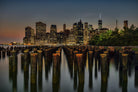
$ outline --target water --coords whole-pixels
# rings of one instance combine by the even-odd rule
[[[90,65],[87,53],[86,58],[86,65],[84,62],[84,64],[81,68],[76,65],[77,64],[71,64],[72,60],[67,58],[65,53],[62,48],[61,57],[61,62],[57,67],[59,68],[52,68],[54,67],[53,62],[51,63],[47,63],[46,64],[45,59],[43,56],[42,65],[38,63],[37,64],[37,71],[35,75],[33,77],[36,82],[33,86],[31,83],[31,67],[30,63],[28,68],[29,68],[28,72],[25,72],[21,62],[21,54],[20,52],[17,56],[17,65],[15,64],[14,66],[15,70],[9,70],[11,69],[9,63],[9,57],[5,55],[5,58],[0,57],[0,92],[29,92],[33,90],[37,92],[53,92],[51,91],[60,92],[138,92],[138,70],[136,70],[134,65],[133,64],[129,66],[127,71],[122,71],[119,66],[119,64],[115,63],[116,59],[114,58],[110,59],[109,64],[109,69],[107,68],[106,67],[105,71],[101,71],[101,67],[98,61],[96,61],[94,57],[93,61],[93,65],[92,62]],[[134,59],[130,61],[134,62],[136,60]],[[40,67],[41,65],[42,69],[38,67]],[[52,60],[47,57],[49,60]],[[36,77],[37,79],[34,78]]]

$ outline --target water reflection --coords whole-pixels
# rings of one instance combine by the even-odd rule
[[[89,50],[82,48],[73,48],[75,49],[70,48],[70,52],[67,48],[63,47],[58,47],[60,48],[42,50],[42,49],[23,50],[21,54],[18,53],[18,51],[13,50],[9,52],[4,52],[4,51],[0,53],[0,58],[5,59],[3,58],[9,57],[9,71],[8,69],[9,75],[9,80],[11,84],[12,82],[12,92],[19,92],[17,91],[26,92],[44,92],[48,89],[54,92],[66,92],[63,90],[64,86],[66,90],[70,89],[76,92],[83,92],[92,91],[97,92],[100,90],[102,92],[111,92],[112,90],[116,90],[119,92],[130,92],[131,90],[136,91],[138,87],[138,62],[137,55],[134,57],[128,56],[127,53],[119,53],[119,51],[116,51],[117,55],[112,53],[112,57],[110,53],[106,54],[106,50],[101,50],[97,49],[93,50]],[[17,76],[20,74],[20,70],[21,70],[21,74],[23,74],[23,80],[20,81],[22,81],[23,89],[19,86],[22,86],[17,81],[19,77]],[[62,72],[61,68],[62,64],[64,64],[60,62],[65,62],[67,65],[67,67],[63,67],[68,69]],[[116,75],[118,80],[114,83],[114,76],[113,79],[111,75]],[[69,78],[63,76],[65,72],[67,72],[69,76]],[[72,85],[67,87],[61,84],[65,84],[68,83]],[[64,55],[66,60],[61,60],[62,56],[63,57],[63,53]],[[94,85],[98,85],[99,90],[94,87],[96,86]],[[47,85],[51,85],[51,88],[46,87]],[[62,81],[61,77],[62,78],[63,78],[67,81]],[[115,88],[111,87],[112,85],[116,85]],[[21,58],[17,59],[19,54]],[[88,68],[86,64],[86,63],[88,63]],[[115,68],[115,71],[111,70]],[[134,84],[134,89],[133,87]]]

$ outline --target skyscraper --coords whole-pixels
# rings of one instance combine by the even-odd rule
[[[78,28],[77,33],[78,31],[77,38],[77,43],[79,44],[83,44],[83,24],[81,20],[78,22]]]
[[[89,25],[89,30],[92,31],[93,30],[93,26],[91,25]]]
[[[55,25],[51,25],[50,29],[50,33],[53,34],[57,33],[57,26]]]
[[[25,36],[23,40],[24,43],[27,44],[34,44],[34,29],[32,29],[32,28],[28,26],[28,27],[25,28]]]
[[[89,23],[85,22],[85,27],[83,33],[83,42],[85,45],[88,44],[89,37],[88,34],[89,36],[88,24]]]
[[[85,29],[88,29],[88,22],[85,22]]]
[[[50,30],[50,42],[55,43],[57,43],[57,26],[55,25],[51,25]]]
[[[83,30],[83,24],[81,20],[78,22],[78,30]]]
[[[34,36],[34,29],[33,29],[29,26],[25,28],[25,37],[29,37],[27,38]]]
[[[45,38],[46,32],[46,24],[41,22],[36,22],[36,37],[37,39],[41,39]]]
[[[98,20],[98,30],[102,29],[102,20]]]
[[[73,25],[73,29],[74,31],[77,30],[77,23],[74,23]]]
[[[63,24],[63,31],[67,30],[66,29],[66,24]]]
[[[128,28],[128,20],[124,20],[124,30],[127,30]]]
[[[115,31],[118,31],[118,20],[116,20],[116,24]]]
[[[101,14],[99,14],[98,26],[98,30],[102,29],[102,21]]]

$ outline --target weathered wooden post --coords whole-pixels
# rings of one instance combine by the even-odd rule
[[[10,55],[9,60],[9,80],[12,81],[12,68],[13,70],[12,61],[12,57]]]
[[[2,57],[5,58],[5,50],[3,48],[2,53]]]
[[[11,50],[7,49],[7,56],[10,56],[10,51]]]
[[[92,70],[93,66],[93,51],[88,51],[88,61],[89,73],[89,88],[92,89],[93,83],[92,84],[93,80],[93,74],[92,76],[93,72],[92,74],[93,68]]]
[[[75,61],[76,59],[76,55],[78,52],[76,49],[73,53],[74,55],[73,59],[74,58]]]
[[[38,54],[36,53],[31,53],[31,79],[30,77],[31,83],[30,81],[31,85],[31,92],[37,92],[37,58]]]
[[[135,52],[135,59],[136,57],[135,64],[135,87],[138,88],[138,52]]]
[[[88,51],[88,56],[89,62],[92,62],[93,64],[93,51]]]
[[[39,91],[41,92],[42,90],[42,63],[43,65],[42,58],[42,50],[37,50],[38,54],[38,83]]]
[[[24,50],[24,59],[27,61],[29,58],[29,49],[25,49],[27,50]]]
[[[24,63],[25,59],[24,58],[24,54],[21,54],[21,69],[23,72],[24,68]]]
[[[100,54],[101,60],[101,90],[102,92],[106,92],[107,90],[108,76],[108,66],[109,68],[107,60],[107,54]]]
[[[127,92],[127,81],[128,75],[127,77],[127,72],[128,58],[128,54],[124,54],[123,52],[122,57],[122,65],[123,69],[122,76],[122,92]]]
[[[29,49],[27,49],[23,51],[23,54],[21,54],[21,69],[23,72],[24,68],[24,66],[25,60],[28,64],[29,62],[29,58],[30,60],[29,53]]]
[[[73,85],[74,89],[77,89],[77,79],[78,67],[76,60],[74,63],[74,87]]]
[[[29,75],[29,59],[24,59],[23,63],[24,71],[24,88],[25,92],[28,92],[28,87]],[[23,57],[25,56],[24,54]]]
[[[53,89],[53,92],[58,92],[60,87],[60,64],[59,66],[60,62],[59,60],[60,60],[59,56],[60,58],[59,53],[53,53],[53,74],[52,83],[53,87],[52,85]]]
[[[13,57],[13,61],[17,62],[17,55],[15,50],[12,50],[11,53],[11,57]]]
[[[0,51],[0,59],[1,57],[1,49]]]
[[[61,63],[61,49],[60,49],[56,51],[56,55],[57,54],[59,59],[59,63]]]
[[[84,87],[84,69],[83,58],[83,54],[81,53],[77,54],[76,53],[76,57],[78,65],[78,73],[79,83],[78,88],[78,92],[82,92]]]
[[[48,74],[50,70],[50,68],[52,64],[52,54],[51,56],[52,52],[50,52],[50,49],[45,49],[44,52],[45,65],[45,76],[47,81],[48,79]]]
[[[11,76],[13,83],[13,92],[16,92],[17,90],[17,55],[15,50],[12,50],[11,52],[11,56],[9,58],[9,69],[11,69],[10,72],[12,73],[10,73],[12,77]]]
[[[123,70],[127,70],[128,60],[128,54],[124,54],[123,52],[122,57],[122,62]]]

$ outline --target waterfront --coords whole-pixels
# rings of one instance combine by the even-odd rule
[[[89,54],[94,52],[89,52],[90,50],[85,51],[83,46],[82,48],[80,52],[78,48],[78,56],[79,58],[74,59],[74,55],[71,56],[69,49],[74,51],[71,52],[76,53],[75,50],[74,50],[69,47],[68,48],[63,46],[63,47],[44,50],[48,51],[52,54],[45,54],[40,57],[39,58],[39,53],[41,53],[41,51],[37,51],[38,55],[38,57],[35,57],[36,50],[31,50],[34,51],[31,56],[31,51],[29,52],[30,56],[25,59],[25,49],[24,51],[24,55],[21,50],[17,54],[17,58],[7,56],[7,53],[5,53],[5,57],[1,55],[0,62],[0,80],[1,82],[0,87],[0,91],[3,92],[12,92],[10,91],[17,92],[47,92],[45,91],[52,92],[92,92],[90,91],[97,92],[137,92],[138,90],[138,69],[136,65],[138,61],[138,56],[137,54],[131,58],[129,56],[128,60],[123,59],[126,63],[127,60],[127,64],[124,68],[124,66],[122,67],[121,63],[123,58],[116,56],[110,57],[107,61],[106,59],[104,65],[102,62],[105,60],[100,59],[100,56],[92,55]],[[83,53],[84,53],[82,57],[80,57],[82,52]],[[31,60],[30,57],[34,57]],[[127,69],[126,68],[127,65]]]

